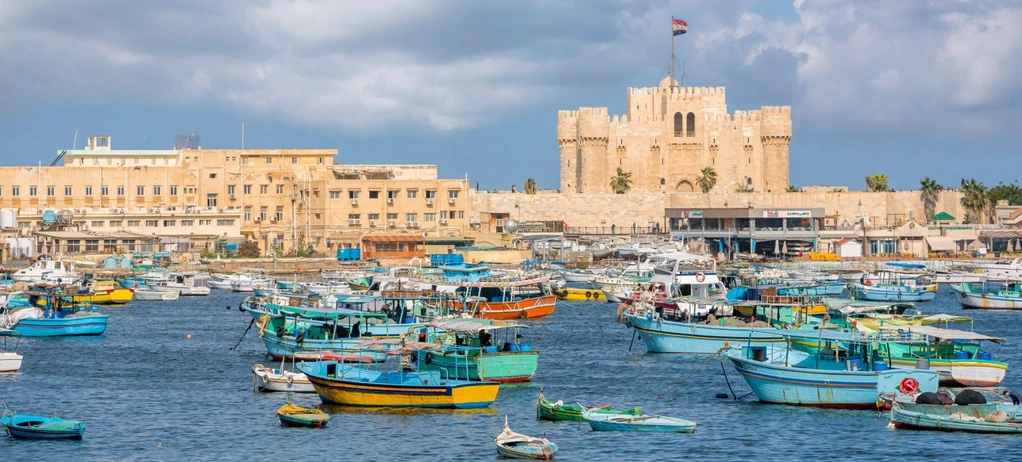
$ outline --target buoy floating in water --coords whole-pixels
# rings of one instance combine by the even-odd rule
[[[192,337],[192,334],[188,333],[190,334],[187,334],[186,338],[189,339],[193,338]]]

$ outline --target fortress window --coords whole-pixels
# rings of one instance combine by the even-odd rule
[[[686,118],[687,120],[686,126],[687,132],[687,137],[695,137],[695,113],[688,113]]]
[[[678,137],[682,136],[683,124],[683,120],[684,116],[678,111],[674,116],[674,137]]]

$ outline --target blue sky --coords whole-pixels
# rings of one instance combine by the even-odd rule
[[[338,148],[341,163],[436,163],[444,177],[469,177],[486,188],[502,188],[534,176],[541,188],[558,188],[558,152],[555,138],[556,110],[608,105],[612,113],[623,113],[626,87],[654,86],[663,75],[670,51],[669,16],[687,19],[690,33],[677,39],[679,59],[685,61],[687,85],[727,86],[729,110],[755,109],[763,105],[792,105],[794,122],[790,175],[795,185],[832,184],[862,189],[865,174],[886,173],[895,189],[913,189],[924,175],[953,186],[963,177],[974,177],[990,185],[1018,180],[1016,128],[1022,123],[1022,27],[1022,9],[1017,2],[971,1],[656,1],[566,0],[499,2],[457,1],[356,2],[299,0],[150,1],[101,0],[72,2],[42,1],[0,3],[0,165],[50,163],[58,149],[70,148],[77,128],[81,147],[87,134],[113,134],[114,148],[170,148],[175,134],[200,133],[205,148],[240,148],[243,120],[248,148]]]

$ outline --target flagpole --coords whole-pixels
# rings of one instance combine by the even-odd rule
[[[675,71],[675,54],[674,31],[674,18],[672,14],[671,21],[671,45],[672,43],[671,52],[670,72],[671,80],[671,88],[674,88],[676,86]]]

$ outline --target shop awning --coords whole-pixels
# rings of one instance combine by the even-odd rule
[[[928,236],[926,239],[931,251],[955,251],[957,248],[954,239],[947,237]]]

